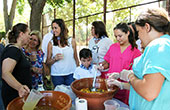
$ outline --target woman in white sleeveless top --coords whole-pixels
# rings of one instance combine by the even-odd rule
[[[48,43],[47,56],[47,64],[51,65],[51,73],[52,81],[54,85],[55,86],[63,84],[66,85],[70,85],[73,81],[73,72],[74,72],[76,68],[79,64],[77,56],[76,47],[76,43],[74,38],[67,38],[68,34],[68,30],[63,20],[61,19],[54,19],[52,23],[53,35],[54,33],[52,40]]]

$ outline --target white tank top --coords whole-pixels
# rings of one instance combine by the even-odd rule
[[[70,38],[69,40],[68,38],[69,46],[65,46],[64,48],[59,48],[61,47],[55,46],[53,45],[52,50],[52,57],[53,57],[58,53],[62,53],[64,55],[63,59],[55,62],[51,67],[51,75],[54,76],[63,76],[68,75],[74,73],[74,72],[76,68],[76,63],[74,57],[74,52],[72,47],[71,42],[72,39]],[[53,43],[52,39],[51,41],[52,45]]]

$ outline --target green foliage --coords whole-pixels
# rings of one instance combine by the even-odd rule
[[[17,9],[19,14],[22,15],[23,11],[24,11],[25,1],[23,0],[17,0],[17,2],[16,9]]]
[[[54,8],[59,7],[63,7],[65,2],[65,1],[69,3],[73,0],[47,0],[48,5],[49,4]]]
[[[82,45],[81,46],[86,44],[86,39],[88,39],[92,37],[91,34],[91,23],[94,21],[98,20],[103,21],[103,13],[103,0],[76,0],[76,18],[78,18],[84,16],[88,16],[88,24],[87,22],[87,18],[84,18],[76,19],[75,24],[76,22],[75,32],[78,45]],[[113,30],[114,26],[120,22],[127,22],[134,21],[134,19],[136,19],[137,14],[135,13],[137,9],[136,8],[132,8],[131,11],[131,18],[130,15],[130,8],[128,9],[121,10],[119,11],[111,12],[106,14],[106,28],[109,36],[112,40],[114,43],[115,41]],[[61,18],[65,20],[70,33],[68,34],[72,35],[73,29],[73,20],[72,22],[73,16],[73,2],[69,3],[64,3],[66,4],[62,6],[64,7],[57,7],[56,10],[56,16],[57,18]],[[140,4],[138,3],[143,1],[139,0],[108,0],[107,5],[107,11],[109,11],[121,8],[133,6],[132,5]],[[92,16],[91,15],[95,13],[102,13]],[[50,16],[53,17],[53,13],[51,13]],[[88,32],[85,31],[88,29]]]
[[[5,38],[6,33],[3,31],[1,31],[0,34],[0,39]]]

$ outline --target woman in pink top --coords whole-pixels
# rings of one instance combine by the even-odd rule
[[[141,52],[137,49],[137,45],[136,45],[134,36],[133,36],[132,32],[126,23],[118,23],[114,29],[114,34],[118,42],[111,45],[109,49],[104,57],[105,62],[102,62],[102,67],[103,65],[104,69],[109,68],[109,70],[105,77],[106,79],[107,74],[115,72],[120,72],[124,69],[130,70],[131,69],[132,69],[133,60],[137,57],[141,55]],[[116,98],[122,101],[127,104],[128,104],[128,100],[129,92],[128,90],[119,90],[115,97]]]

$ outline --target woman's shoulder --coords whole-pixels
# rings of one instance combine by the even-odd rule
[[[103,40],[109,41],[113,41],[108,37],[104,37]]]
[[[113,43],[111,39],[107,37],[106,37],[101,40],[101,44],[104,44],[106,48],[107,47],[109,46],[110,47]],[[99,43],[100,43],[100,42],[99,41]],[[107,44],[107,45],[106,46],[106,44]]]
[[[8,44],[4,49],[4,50],[13,51],[17,51],[17,53],[20,49],[14,45],[10,44]]]
[[[95,42],[93,36],[91,39],[90,37],[89,44],[91,43],[94,43]]]
[[[4,58],[8,58],[6,57],[14,59],[19,59],[22,53],[23,53],[22,50],[17,47],[13,45],[7,45],[4,49],[2,55],[1,54],[2,60]]]

